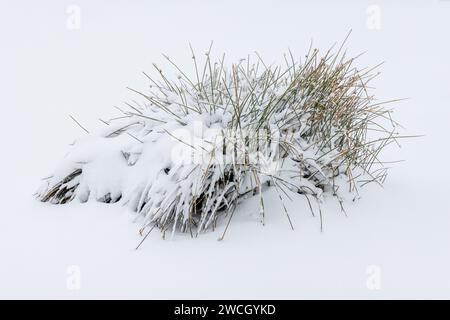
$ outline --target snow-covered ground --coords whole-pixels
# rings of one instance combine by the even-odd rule
[[[0,13],[1,162],[0,205],[0,298],[344,298],[450,298],[450,211],[448,197],[450,174],[445,165],[448,159],[450,82],[450,1],[378,1],[374,2],[356,1],[337,4],[331,1],[318,1],[302,4],[297,1],[225,1],[220,4],[209,1],[162,1],[153,3],[141,1],[2,1]],[[177,235],[171,240],[162,240],[159,232],[154,232],[138,250],[134,250],[140,239],[133,214],[116,205],[93,203],[56,206],[38,202],[32,197],[42,178],[52,170],[73,139],[84,134],[67,116],[71,113],[88,128],[99,126],[97,119],[115,115],[113,106],[134,97],[125,87],[146,88],[146,79],[139,72],[151,70],[151,62],[163,62],[159,52],[165,52],[181,64],[190,64],[189,41],[199,50],[207,48],[212,39],[216,53],[226,52],[230,62],[256,50],[269,62],[283,62],[282,53],[288,48],[299,54],[307,51],[311,37],[319,48],[326,48],[344,38],[349,29],[353,29],[348,45],[350,55],[368,51],[357,63],[361,66],[385,61],[375,92],[382,99],[411,98],[396,105],[395,118],[406,127],[404,134],[424,134],[424,137],[404,141],[401,149],[390,149],[386,158],[407,160],[394,166],[383,189],[373,185],[363,191],[361,201],[347,205],[347,218],[332,201],[324,205],[324,232],[320,232],[319,219],[312,217],[303,197],[286,203],[296,230],[291,231],[276,193],[266,192],[267,218],[265,227],[259,223],[257,198],[244,203],[236,214],[224,241],[216,241],[223,229],[192,239],[186,235]],[[72,19],[79,9],[81,28]]]

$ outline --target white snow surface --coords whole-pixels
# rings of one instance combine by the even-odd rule
[[[189,298],[194,299],[239,298],[360,298],[364,299],[399,298],[450,298],[450,222],[448,196],[449,173],[446,169],[450,91],[449,1],[377,1],[381,16],[380,31],[367,28],[368,7],[374,3],[362,1],[337,4],[324,0],[308,4],[290,1],[251,1],[237,5],[231,1],[221,4],[202,1],[161,3],[116,1],[77,1],[81,14],[81,30],[70,30],[66,28],[67,9],[73,2],[1,2],[0,7],[2,117],[1,136],[0,233],[0,298],[49,298],[68,299],[91,298]],[[112,107],[135,97],[125,87],[145,88],[148,80],[139,72],[151,70],[153,61],[165,66],[159,53],[164,52],[182,65],[190,64],[189,41],[197,50],[207,49],[210,39],[215,40],[214,53],[227,52],[229,62],[256,50],[269,62],[283,63],[282,52],[289,48],[298,55],[306,53],[311,37],[323,50],[342,39],[349,29],[353,30],[347,46],[353,55],[368,50],[358,61],[359,66],[373,65],[384,60],[375,92],[380,99],[410,98],[395,105],[395,119],[405,126],[405,134],[422,134],[426,136],[403,141],[401,149],[389,149],[386,156],[392,160],[403,159],[407,161],[394,164],[383,189],[373,185],[362,189],[362,200],[346,205],[347,217],[334,201],[325,201],[322,211],[324,215],[324,231],[320,232],[320,218],[312,217],[305,199],[301,196],[285,203],[296,230],[291,230],[275,189],[265,192],[266,218],[264,227],[260,222],[258,197],[253,197],[240,206],[223,241],[217,241],[225,225],[192,240],[188,234],[176,234],[172,240],[163,240],[159,232],[153,232],[138,250],[133,250],[141,239],[134,214],[119,204],[85,203],[74,202],[66,205],[53,205],[36,201],[32,195],[47,172],[51,172],[68,149],[67,145],[84,134],[67,115],[72,114],[88,129],[98,127],[98,119],[117,115]],[[71,265],[80,269],[80,288],[70,290]],[[380,287],[374,290],[368,285],[374,269],[380,271]]]

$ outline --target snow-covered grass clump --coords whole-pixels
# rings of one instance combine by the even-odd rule
[[[127,104],[120,117],[104,122],[101,129],[76,141],[70,152],[50,178],[46,179],[38,192],[40,201],[62,204],[77,199],[82,202],[94,200],[110,203],[120,201],[141,215],[144,221],[142,230],[151,230],[156,226],[162,230],[190,232],[194,236],[207,229],[214,229],[221,218],[226,217],[226,229],[240,200],[248,196],[259,196],[259,212],[264,220],[264,188],[276,188],[282,202],[294,196],[304,196],[307,200],[320,202],[325,194],[333,195],[341,205],[350,196],[356,198],[360,186],[370,182],[383,183],[387,170],[380,159],[380,151],[387,145],[396,141],[396,123],[391,119],[390,112],[369,93],[368,83],[375,75],[372,69],[359,70],[353,66],[354,59],[345,58],[345,54],[328,52],[321,57],[316,49],[309,51],[302,61],[296,61],[291,53],[285,55],[285,66],[267,66],[259,57],[244,59],[228,67],[223,58],[214,62],[208,51],[204,62],[200,63],[193,53],[193,77],[189,76],[167,57],[174,67],[177,75],[173,81],[155,65],[159,81],[146,74],[150,82],[150,92],[133,91],[144,100],[144,104]],[[286,209],[283,213],[291,221]]]

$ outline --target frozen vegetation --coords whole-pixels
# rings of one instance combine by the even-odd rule
[[[143,224],[140,233],[149,233],[156,225],[162,232],[179,230],[195,236],[206,229],[215,229],[219,221],[226,219],[226,231],[239,202],[250,196],[257,196],[262,223],[266,213],[263,190],[274,187],[283,206],[284,214],[293,228],[288,210],[283,201],[299,196],[305,196],[312,214],[322,216],[320,204],[326,196],[334,197],[344,212],[345,201],[358,199],[360,187],[372,182],[382,184],[388,172],[381,157],[383,148],[399,139],[397,124],[391,117],[391,111],[374,98],[368,83],[379,74],[375,68],[358,69],[354,65],[354,59],[346,56],[342,43],[341,47],[333,48],[323,54],[312,48],[298,61],[290,51],[284,55],[284,64],[270,67],[256,54],[228,66],[224,56],[216,61],[211,58],[211,47],[204,59],[198,59],[191,47],[194,73],[192,77],[168,57],[164,56],[174,68],[174,80],[155,64],[156,78],[144,73],[150,83],[150,90],[143,92],[132,89],[145,103],[127,103],[120,110],[121,116],[109,121],[102,120],[102,128],[93,134],[87,131],[87,136],[77,140],[54,173],[44,182],[37,195],[41,201],[62,204],[76,199],[82,202],[93,200],[110,203],[120,202],[137,212]]]

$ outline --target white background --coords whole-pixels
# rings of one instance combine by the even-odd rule
[[[450,85],[450,1],[341,1],[200,1],[1,1],[0,6],[0,165],[0,298],[357,298],[450,298],[450,240],[448,148]],[[257,50],[268,63],[283,63],[282,53],[289,48],[298,55],[305,54],[312,38],[317,47],[324,49],[343,40],[350,29],[354,30],[347,44],[350,56],[367,51],[356,63],[362,67],[386,61],[376,82],[376,94],[381,99],[410,98],[395,105],[395,118],[405,126],[404,134],[421,134],[426,136],[405,141],[401,149],[391,149],[387,158],[407,160],[393,167],[384,189],[371,187],[364,190],[362,200],[347,207],[348,217],[343,216],[334,204],[325,204],[325,231],[320,233],[318,219],[311,217],[306,203],[300,199],[288,204],[296,231],[291,231],[276,197],[268,192],[271,210],[265,227],[258,223],[257,208],[252,200],[242,206],[224,241],[216,241],[220,231],[193,239],[181,234],[170,241],[161,239],[159,233],[152,234],[138,251],[133,250],[140,238],[132,215],[119,206],[94,203],[54,206],[37,202],[32,193],[67,150],[67,145],[83,133],[67,116],[72,114],[89,129],[99,126],[98,118],[116,115],[113,106],[134,98],[126,86],[145,90],[147,83],[140,71],[152,71],[151,62],[163,62],[160,52],[164,52],[182,65],[190,65],[189,41],[201,53],[214,40],[214,53],[226,52],[229,63]],[[67,26],[69,5],[81,8],[81,30],[71,30]],[[380,9],[380,29],[368,28],[370,5]],[[69,267],[75,265],[80,272],[80,287],[67,286],[74,275]],[[367,285],[373,275],[370,265],[380,272],[376,288]]]

